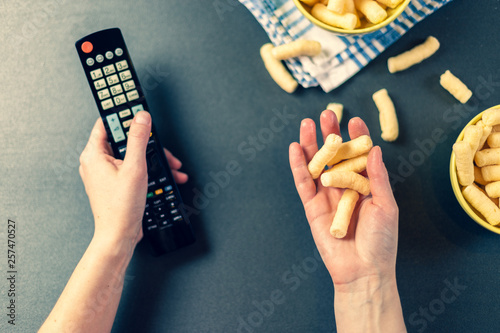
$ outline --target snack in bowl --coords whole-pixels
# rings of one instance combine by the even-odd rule
[[[457,138],[450,160],[450,178],[454,193],[460,205],[469,216],[480,225],[493,232],[500,234],[500,209],[498,205],[498,197],[500,197],[500,156],[496,152],[496,148],[491,148],[487,142],[488,138],[495,137],[497,132],[492,132],[492,127],[486,124],[493,119],[500,119],[500,104],[480,113],[470,121]],[[483,129],[480,140],[478,130],[471,126]],[[475,153],[472,149],[478,147]]]
[[[309,20],[314,24],[322,28],[333,32],[347,34],[361,34],[375,31],[387,25],[397,18],[405,9],[409,4],[411,0],[345,0],[341,1],[337,0],[293,0],[300,12]],[[342,10],[342,3],[344,5]]]

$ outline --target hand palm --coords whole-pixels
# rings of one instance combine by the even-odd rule
[[[347,235],[342,239],[337,239],[330,235],[329,231],[338,203],[343,193],[343,189],[323,187],[319,180],[313,181],[307,170],[307,164],[318,149],[314,122],[305,119],[301,128],[301,145],[293,144],[290,148],[290,161],[298,192],[302,200],[313,237],[324,262],[336,285],[346,284],[372,274],[379,274],[381,270],[394,269],[397,246],[397,207],[393,197],[386,192],[391,187],[387,183],[385,188],[373,188],[373,185],[382,186],[377,183],[382,175],[373,169],[371,178],[372,192],[381,193],[386,197],[376,198],[379,202],[375,202],[371,196],[360,198],[353,214]],[[321,117],[321,128],[324,139],[330,133],[340,134],[336,118],[331,111],[325,111]],[[365,125],[358,117],[349,123],[349,131],[351,139],[370,133]],[[376,163],[376,157],[370,156],[368,162]],[[388,179],[381,180],[388,183]]]

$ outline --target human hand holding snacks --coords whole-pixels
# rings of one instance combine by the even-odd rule
[[[405,327],[397,290],[395,275],[398,229],[398,208],[392,192],[387,171],[382,160],[382,154],[379,147],[372,148],[366,160],[366,170],[372,195],[366,196],[360,195],[355,191],[323,186],[320,179],[314,180],[308,169],[308,165],[318,150],[315,122],[310,119],[303,119],[300,131],[300,143],[291,143],[289,151],[290,163],[296,187],[303,204],[315,243],[334,283],[335,291],[335,308],[337,327],[339,331],[364,331],[355,325],[377,320],[374,325],[382,325],[382,332],[404,331]],[[321,129],[324,141],[330,134],[341,135],[336,116],[329,109],[322,113],[320,120]],[[330,228],[339,208],[344,212],[339,217],[344,224],[347,217],[352,215],[346,236],[341,240],[331,235]],[[369,136],[368,128],[360,118],[352,118],[348,125],[351,141],[364,136]],[[363,164],[365,151],[357,159],[355,164]],[[380,306],[383,302],[385,313],[380,313]]]

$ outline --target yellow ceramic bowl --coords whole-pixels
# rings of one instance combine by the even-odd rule
[[[293,0],[296,6],[304,16],[314,24],[324,29],[334,32],[342,34],[363,34],[373,32],[387,25],[396,19],[405,9],[409,4],[411,0],[405,0],[399,5],[393,9],[387,8],[388,12],[387,18],[383,21],[377,24],[363,23],[361,27],[355,29],[349,30],[336,27],[327,24],[317,19],[310,14],[312,8],[299,0]]]
[[[493,226],[486,221],[484,217],[469,204],[465,199],[461,191],[461,187],[458,180],[456,169],[456,164],[455,155],[452,151],[450,162],[450,176],[452,188],[455,195],[459,203],[466,213],[476,222],[480,225],[489,230],[498,234],[500,234],[500,227]],[[487,109],[474,117],[467,125],[473,125],[477,123],[481,119],[483,114]],[[463,140],[464,134],[464,130],[462,130],[457,139],[456,142]],[[489,109],[500,108],[500,104]]]

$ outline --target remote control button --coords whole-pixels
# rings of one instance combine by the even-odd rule
[[[155,224],[151,224],[153,225],[148,225],[146,228],[147,231],[150,232],[151,232],[157,229],[159,227]]]
[[[126,138],[124,133],[121,127],[117,114],[112,114],[107,116],[106,117],[107,121],[112,135],[115,142],[119,142],[123,140]]]
[[[116,48],[115,50],[115,54],[116,56],[120,56],[123,55],[123,50],[120,48]]]
[[[166,214],[164,213],[160,213],[155,215],[158,220],[161,220],[166,219]]]
[[[93,58],[87,58],[86,63],[88,66],[93,66],[94,64],[95,63]]]
[[[170,185],[167,186],[163,189],[167,192],[174,190],[172,189],[174,188]]]
[[[152,180],[154,181],[150,181],[148,184],[148,188],[151,187],[157,186],[156,185],[156,181]]]
[[[126,93],[127,97],[128,100],[131,101],[139,98],[139,94],[137,90],[134,90]]]
[[[119,152],[120,155],[122,159],[125,157],[126,150],[126,146],[123,146],[118,148]]]
[[[94,83],[96,90],[102,89],[103,88],[107,86],[106,83],[105,79],[104,78],[96,81],[94,81]]]
[[[112,95],[117,95],[123,93],[123,90],[120,84],[118,84],[110,88],[111,90]]]
[[[131,113],[130,109],[127,109],[123,110],[119,112],[119,116],[120,118],[124,118],[130,116],[131,114]]]
[[[166,227],[169,226],[170,222],[168,219],[166,220],[161,220],[159,224],[161,228],[162,227]]]
[[[146,224],[152,224],[154,223],[154,219],[151,217],[147,217],[149,218],[145,218],[144,220]]]
[[[103,74],[101,69],[97,69],[95,70],[90,72],[90,74],[93,80],[95,80],[103,77]]]
[[[121,72],[119,74],[120,78],[123,82],[124,81],[131,79],[132,77],[130,70],[125,70],[127,71]]]
[[[109,86],[116,84],[120,82],[118,78],[118,76],[119,75],[116,74],[112,75],[106,78],[107,81]]]
[[[168,205],[171,209],[172,207],[172,209],[177,207],[177,202],[173,201],[174,202],[169,202]]]
[[[173,195],[168,195],[166,198],[167,201],[174,201],[176,199],[175,195],[171,194]]]
[[[100,54],[99,53],[96,57],[96,61],[100,63],[104,61],[104,56]]]
[[[102,109],[105,110],[112,108],[114,105],[112,100],[111,99],[107,99],[107,100],[101,102]]]
[[[147,198],[151,198],[155,195],[154,194],[153,192],[149,192],[148,194],[147,192]]]
[[[136,88],[135,82],[133,80],[129,80],[129,81],[123,83],[124,89],[126,91],[128,91]]]
[[[162,189],[158,189],[155,191],[155,195],[159,195],[163,193],[163,190]]]
[[[173,215],[178,215],[179,213],[178,209],[174,209],[170,211],[170,214]]]
[[[116,73],[116,70],[113,64],[109,64],[111,65],[104,66],[103,69],[104,73],[106,76]]]
[[[109,98],[110,96],[110,94],[109,89],[102,89],[104,90],[99,90],[98,92],[98,96],[100,100],[102,100],[106,98]]]
[[[131,108],[132,110],[133,115],[135,116],[137,112],[145,110],[144,109],[144,108],[142,104],[137,104],[139,105],[134,106]]]
[[[165,213],[166,209],[164,204],[160,204],[162,205],[155,206],[155,213]]]
[[[88,53],[92,52],[93,48],[93,46],[91,42],[87,41],[86,40],[83,44],[82,42],[81,48],[84,53]]]
[[[173,221],[175,222],[180,221],[184,220],[183,219],[181,215],[180,215],[173,217]]]
[[[127,69],[129,67],[127,61],[125,60],[123,60],[116,63],[116,64],[118,71],[121,71]]]
[[[162,199],[157,199],[153,201],[153,205],[158,205],[162,203]]]
[[[130,120],[124,121],[122,124],[124,128],[126,128],[130,127],[132,120],[131,118]]]
[[[123,94],[121,95],[115,96],[114,99],[116,105],[120,105],[126,103],[126,99],[124,95]]]
[[[105,54],[105,56],[108,60],[112,59],[114,55],[113,52],[109,51],[108,50]]]

